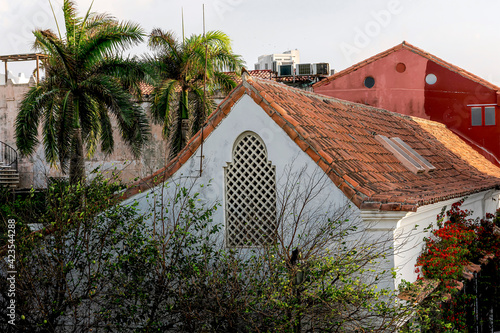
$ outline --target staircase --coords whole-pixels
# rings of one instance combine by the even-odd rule
[[[19,184],[18,161],[17,151],[13,148],[4,142],[0,141],[0,187],[5,187],[16,188]]]

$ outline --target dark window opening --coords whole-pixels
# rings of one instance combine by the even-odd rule
[[[365,78],[364,83],[365,87],[370,88],[372,88],[374,86],[375,82],[374,78],[370,76],[369,76]]]

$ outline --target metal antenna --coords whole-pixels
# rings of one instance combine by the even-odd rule
[[[205,4],[203,4],[203,41],[205,44],[205,59],[204,76],[203,101],[202,114],[203,118],[202,120],[203,122],[201,128],[201,144],[200,155],[201,153],[200,160],[200,177],[202,176],[203,150],[203,143],[204,139],[203,134],[203,124],[205,123],[206,113],[206,84],[207,78],[208,56],[208,47],[206,39],[205,24]]]
[[[181,11],[182,23],[182,36],[183,46],[184,44],[185,38],[184,23],[183,7],[181,7]]]

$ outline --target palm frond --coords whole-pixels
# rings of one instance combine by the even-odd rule
[[[48,30],[38,30],[33,32],[36,39],[36,43],[46,51],[50,55],[48,61],[49,65],[56,67],[55,62],[60,66],[62,65],[66,70],[67,74],[74,79],[74,74],[76,67],[75,59],[72,56],[71,51],[67,49],[63,43],[58,39],[52,31]]]
[[[209,89],[211,90],[215,89],[223,92],[226,93],[230,92],[231,90],[235,88],[237,84],[235,80],[234,81],[234,76],[229,74],[230,73],[215,71],[211,74],[213,75],[212,80],[213,88]]]
[[[141,97],[140,82],[144,82],[147,78],[146,67],[143,63],[139,62],[137,58],[129,58],[125,59],[115,56],[103,60],[98,65],[91,69],[91,75],[105,75],[114,77],[118,79],[124,89],[129,92],[139,100]]]
[[[81,59],[86,59],[87,66],[92,65],[113,53],[130,47],[142,42],[145,35],[142,29],[139,25],[129,22],[125,22],[120,24],[111,24],[101,25],[99,29],[92,35],[87,37],[90,39],[80,48],[80,55]]]
[[[116,24],[116,18],[111,15],[107,13],[90,13],[88,18],[85,20],[84,25],[85,29],[89,35],[93,35],[97,29],[98,30],[102,25],[104,25]]]
[[[16,141],[16,145],[22,156],[29,156],[33,154],[39,142],[37,135],[38,135],[38,125],[45,109],[51,106],[51,102],[57,95],[58,91],[56,90],[47,89],[47,85],[41,84],[31,88],[26,94],[19,108],[19,112],[16,119],[15,125]]]
[[[77,17],[77,12],[76,5],[73,1],[69,0],[64,0],[63,6],[63,10],[64,18],[66,29],[66,40],[70,46],[75,46],[76,42],[78,26],[81,24],[81,18]]]
[[[174,80],[165,80],[161,86],[156,86],[152,94],[150,111],[153,117],[153,121],[158,124],[164,124],[164,133],[166,136],[168,129],[170,125],[170,116],[172,105],[178,103],[179,96],[176,92],[177,89],[180,89],[178,82]]]
[[[192,88],[192,95],[194,98],[190,99],[191,118],[190,120],[191,126],[189,136],[191,136],[198,132],[203,124],[216,107],[215,103],[209,98],[206,97],[203,88]]]
[[[181,47],[178,42],[173,32],[169,31],[165,32],[158,28],[156,28],[150,33],[148,41],[148,45],[154,52],[167,54],[171,56],[178,61],[182,52]]]
[[[169,147],[170,157],[171,158],[178,154],[183,147],[183,144],[185,141],[182,134],[182,119],[181,114],[180,107],[176,107],[174,111],[169,113],[169,121],[170,125],[168,129],[168,143]]]
[[[74,128],[73,96],[71,91],[67,91],[63,98],[60,102],[60,106],[57,121],[57,140],[59,160],[60,165],[63,172],[67,171],[70,156],[71,152],[71,147]]]
[[[105,75],[88,79],[82,84],[81,88],[84,93],[89,95],[102,102],[113,115],[117,121],[118,129],[125,142],[131,147],[132,151],[136,156],[140,155],[140,150],[144,144],[148,141],[150,134],[149,122],[142,108],[131,100],[131,95],[123,89],[117,79]]]
[[[54,166],[58,160],[59,152],[58,154],[57,133],[57,124],[58,104],[56,99],[51,99],[47,104],[47,105],[44,109],[44,117],[42,129],[43,142],[46,160],[50,163],[51,166]]]
[[[101,104],[99,108],[100,114],[100,122],[101,128],[100,137],[101,147],[101,151],[107,155],[112,153],[114,149],[113,129],[107,108],[104,104]]]

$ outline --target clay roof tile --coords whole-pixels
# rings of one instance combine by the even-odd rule
[[[414,211],[420,206],[467,195],[489,189],[500,188],[500,170],[443,125],[431,121],[410,117],[373,107],[340,100],[289,87],[277,82],[252,77],[245,79],[225,100],[247,94],[266,108],[269,115],[299,147],[311,157],[349,198],[357,198],[353,201],[360,209],[376,209]],[[436,169],[432,172],[412,173],[389,151],[374,138],[376,134],[392,137],[399,137],[415,151],[429,161]],[[208,136],[230,111],[233,104],[223,101],[205,124],[204,139]],[[202,140],[194,140],[188,152],[181,152],[176,159],[160,172],[162,180],[171,175],[181,166],[175,161],[185,154],[192,154]]]

